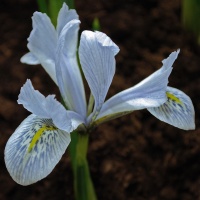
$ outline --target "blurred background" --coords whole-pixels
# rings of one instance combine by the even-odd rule
[[[183,91],[191,97],[196,111],[196,130],[187,132],[173,127],[158,120],[145,110],[135,112],[129,115],[104,124],[91,133],[88,157],[92,175],[98,198],[105,200],[191,200],[200,199],[200,131],[199,127],[200,121],[199,113],[200,109],[199,97],[200,87],[200,48],[193,33],[183,28],[182,21],[181,0],[139,0],[128,0],[124,1],[116,0],[84,0],[75,0],[75,5],[81,21],[81,31],[86,29],[91,30],[93,19],[98,16],[101,26],[101,31],[105,32],[121,48],[117,58],[116,74],[109,91],[108,97],[122,90],[134,85],[161,67],[161,61],[178,48],[182,49],[171,73],[169,85]],[[4,150],[7,140],[21,122],[29,114],[22,106],[17,104],[18,95],[21,87],[25,82],[27,78],[31,79],[35,88],[45,95],[54,94],[59,98],[59,90],[41,66],[29,66],[20,63],[20,59],[28,50],[26,46],[28,37],[32,28],[31,16],[38,8],[35,0],[1,0],[0,11],[0,200],[19,200],[23,199],[30,200],[49,200],[66,199],[73,200],[73,177],[69,157],[67,152],[51,174],[43,180],[33,185],[24,187],[19,185],[12,180],[6,169],[4,161]],[[196,18],[198,23],[200,18]]]

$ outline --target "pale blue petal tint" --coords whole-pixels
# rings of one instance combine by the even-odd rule
[[[20,60],[21,62],[26,64],[35,65],[40,64],[40,61],[30,52],[27,53],[23,56],[22,56]]]
[[[54,124],[60,129],[70,133],[71,132],[76,129],[79,125],[85,123],[85,119],[82,116],[75,112],[68,110],[65,109],[61,103],[56,100],[54,95],[50,95],[46,97],[46,108],[50,114],[50,116]]]
[[[99,32],[83,31],[81,35],[79,51],[80,62],[86,79],[88,83],[95,100],[94,112],[98,112],[101,108],[106,96],[112,80],[115,72],[115,56],[117,52],[118,54],[119,49],[116,44],[114,44],[110,38],[103,33]]]
[[[104,103],[102,108],[97,118],[98,119],[99,119],[108,115],[112,115],[116,113],[118,115],[122,112],[127,112],[152,107],[156,107],[162,104],[167,100],[166,95],[166,90],[168,82],[168,78],[172,70],[172,65],[178,56],[179,50],[172,53],[171,53],[169,57],[163,61],[163,65],[161,69],[158,70],[148,77],[135,86],[125,90],[117,94],[109,99]]]
[[[57,27],[56,27],[58,35],[60,35],[61,32],[65,25],[69,22],[74,19],[78,19],[77,20],[79,19],[78,13],[77,15],[76,10],[72,9],[69,10],[68,6],[65,4],[67,3],[63,3],[63,5],[59,12],[57,22]]]
[[[86,105],[85,92],[83,83],[76,55],[77,53],[77,49],[78,33],[80,21],[78,20],[73,20],[66,24],[61,33],[59,39],[56,54],[56,74],[60,91],[64,101],[68,109],[72,110],[78,113],[84,117],[86,116]]]
[[[148,111],[153,115],[162,121],[179,128],[182,129],[187,130],[191,130],[195,129],[195,123],[194,121],[195,117],[194,108],[191,100],[190,97],[181,91],[175,88],[169,87],[167,87],[167,91],[166,93],[167,97],[167,101],[162,105],[158,107],[152,108],[148,108]]]
[[[33,28],[30,35],[28,39],[28,48],[32,54],[36,57],[43,67],[54,81],[56,83],[57,83],[55,71],[55,53],[57,42],[57,34],[55,29],[48,16],[39,12],[35,12],[32,18]]]
[[[46,97],[39,92],[40,91],[34,90],[34,89],[30,80],[27,80],[27,81],[21,89],[18,100],[18,103],[23,105],[27,110],[41,118],[43,118],[52,119],[55,125],[60,129],[68,132],[72,132],[75,129],[81,124],[84,123],[84,119],[78,114],[71,111],[66,110],[62,104],[61,104],[56,100],[54,95],[50,95]]]
[[[180,49],[176,49],[178,50],[173,52],[169,55],[170,56],[162,61],[163,65],[162,67],[164,71],[165,70],[170,67],[172,67],[173,64],[177,58],[179,53],[180,53]]]
[[[59,130],[53,123],[51,119],[42,119],[32,114],[26,118],[19,126],[9,139],[6,145],[5,150],[5,163],[8,170],[12,178],[18,183],[22,185],[29,185],[38,181],[46,177],[54,168],[61,158],[70,142],[70,134],[64,131]]]
[[[118,46],[109,38],[106,34],[99,31],[95,31],[95,34],[97,38],[99,43],[103,46],[106,46],[110,48],[114,54],[115,55],[117,55],[120,50]]]
[[[37,64],[41,64],[46,71],[54,81],[57,85],[57,82],[55,70],[55,56],[56,52],[57,40],[64,26],[69,22],[74,19],[78,19],[78,16],[75,10],[69,10],[67,5],[64,3],[59,13],[57,23],[57,27],[56,31],[48,16],[39,12],[35,12],[32,18],[33,24],[33,29],[28,39],[28,45],[27,45],[30,51],[29,53],[24,55],[21,59],[21,62],[24,63],[33,65]],[[77,41],[74,45],[76,46]],[[72,51],[74,50],[73,48]]]
[[[46,100],[45,96],[41,94],[38,90],[34,90],[34,89],[30,80],[28,79],[25,84],[21,88],[20,93],[18,97],[18,104],[22,104],[24,108],[31,112],[32,113],[43,118],[50,118],[50,116],[46,109],[45,104],[46,104]]]

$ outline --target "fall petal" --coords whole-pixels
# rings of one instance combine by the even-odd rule
[[[162,104],[167,100],[166,95],[166,90],[168,82],[168,78],[172,70],[172,65],[176,59],[178,55],[179,51],[178,51],[170,54],[170,55],[167,59],[163,60],[163,64],[162,68],[158,70],[148,77],[135,86],[125,90],[115,95],[109,99],[104,103],[102,108],[97,118],[98,119],[99,119],[108,115],[112,115],[112,117],[116,114],[118,115],[123,112],[128,113],[135,110],[138,110],[151,107],[156,107]]]
[[[166,93],[167,97],[167,101],[162,105],[158,107],[148,108],[148,111],[156,117],[162,121],[179,128],[182,129],[187,130],[191,130],[195,129],[195,125],[194,118],[195,117],[194,108],[191,100],[190,97],[181,91],[175,88],[169,87],[167,87],[167,91]]]
[[[18,103],[23,105],[26,109],[39,117],[49,119],[51,119],[58,128],[67,132],[70,132],[77,128],[81,123],[84,123],[84,118],[75,112],[66,110],[63,105],[58,102],[55,98],[55,95],[50,95],[46,97],[42,95],[39,91],[35,90],[34,89],[30,80],[27,80],[27,81],[21,89],[19,96]]]
[[[38,181],[46,177],[54,168],[61,158],[70,142],[70,134],[64,131],[59,130],[53,123],[51,119],[42,119],[32,114],[22,122],[13,134],[8,141],[5,148],[5,160],[6,166],[12,178],[18,183],[22,185],[29,185]]]

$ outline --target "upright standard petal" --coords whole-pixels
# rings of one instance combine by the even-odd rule
[[[78,20],[72,20],[63,28],[59,38],[56,56],[56,74],[60,91],[61,91],[62,96],[66,105],[69,109],[74,111],[85,117],[86,115],[86,107],[85,92],[81,75],[77,60],[76,54],[77,52],[77,45],[79,25],[80,21]]]
[[[28,39],[28,45],[27,45],[30,51],[38,60],[50,76],[54,81],[56,83],[57,83],[56,79],[55,70],[55,51],[57,43],[57,34],[55,29],[48,16],[39,12],[35,12],[32,18],[33,24],[33,29]]]
[[[79,51],[80,61],[83,71],[90,88],[95,100],[95,104],[94,111],[98,113],[101,108],[106,96],[112,80],[115,72],[115,55],[118,53],[119,49],[116,44],[114,44],[110,38],[103,33],[100,32],[84,31],[81,36],[80,43]]]
[[[10,138],[7,143],[5,149],[5,160],[6,166],[12,178],[18,183],[22,185],[29,185],[38,181],[46,177],[54,168],[58,162],[61,158],[70,142],[70,134],[57,128],[54,124],[51,119],[43,119],[32,114],[24,120],[19,126]]]
[[[135,86],[125,90],[117,94],[105,102],[97,118],[98,119],[103,118],[110,115],[113,117],[113,115],[121,115],[120,113],[133,111],[136,110],[152,107],[156,107],[162,104],[167,100],[166,95],[166,90],[168,82],[168,78],[172,70],[172,65],[178,56],[179,50],[178,51],[171,53],[169,57],[167,59],[163,60],[163,64],[162,68],[158,70],[148,77]]]
[[[34,114],[39,117],[48,119],[52,119],[53,122],[58,128],[67,132],[70,132],[77,128],[80,124],[84,123],[84,119],[78,114],[71,111],[68,111],[56,100],[54,95],[50,95],[46,97],[43,96],[39,91],[35,90],[34,89],[30,80],[27,80],[27,81],[21,89],[19,96],[18,103],[23,105],[26,109]]]
[[[98,42],[102,44],[102,46],[106,46],[110,48],[114,54],[115,55],[117,55],[119,51],[119,47],[105,34],[99,31],[95,31],[96,36],[98,40]]]
[[[166,95],[167,97],[167,101],[163,104],[161,106],[152,108],[148,108],[148,111],[160,120],[172,125],[181,129],[188,130],[190,130],[195,129],[194,116],[195,118],[194,108],[191,100],[186,94],[179,90],[171,87],[167,87]]]
[[[61,32],[65,25],[72,20],[76,19],[78,20],[79,18],[78,13],[77,15],[76,10],[72,9],[69,9],[67,5],[65,4],[67,3],[63,3],[63,5],[60,11],[59,12],[57,22],[57,32],[59,36]]]

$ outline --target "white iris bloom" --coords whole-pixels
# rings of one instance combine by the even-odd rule
[[[58,20],[56,30],[47,15],[36,11],[33,16],[33,29],[28,40],[29,53],[22,57],[21,61],[28,64],[41,64],[58,86],[65,104],[68,110],[51,95],[44,97],[39,91],[35,91],[29,79],[22,88],[19,96],[18,103],[23,105],[32,114],[23,121],[12,135],[7,143],[5,150],[5,162],[8,170],[13,179],[18,183],[22,185],[29,185],[42,179],[50,173],[61,158],[70,142],[70,133],[78,128],[83,127],[86,131],[104,122],[132,112],[138,110],[147,108],[151,113],[159,119],[176,127],[187,130],[195,128],[194,119],[194,109],[191,100],[187,95],[175,88],[168,87],[168,78],[172,70],[172,66],[178,55],[179,50],[171,53],[169,57],[162,61],[163,64],[161,68],[135,86],[125,90],[105,101],[106,96],[115,72],[115,56],[119,51],[118,46],[105,34],[100,32],[82,31],[78,53],[83,73],[94,98],[94,105],[91,113],[87,114],[88,106],[86,102],[85,93],[83,82],[77,59],[78,30],[80,22],[75,10],[69,10],[66,4],[64,4],[58,15]]]

